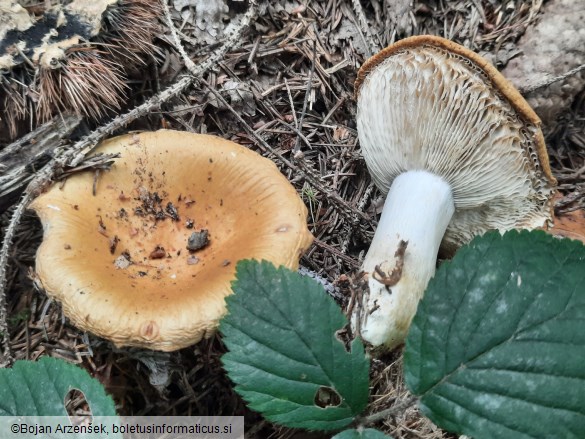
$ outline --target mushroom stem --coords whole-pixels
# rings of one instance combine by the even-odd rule
[[[354,328],[359,328],[362,338],[375,347],[383,346],[389,349],[395,347],[404,341],[411,321],[430,278],[434,275],[439,247],[455,209],[451,187],[443,178],[426,171],[408,171],[395,178],[390,188],[376,232],[362,266],[368,281],[369,291],[364,294],[361,304],[354,313],[352,320]]]

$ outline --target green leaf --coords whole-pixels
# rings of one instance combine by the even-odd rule
[[[430,283],[412,324],[407,341],[404,361],[406,383],[413,393],[420,396],[420,405],[424,413],[438,425],[448,430],[465,434],[475,438],[582,438],[585,433],[585,247],[581,242],[556,239],[542,232],[512,231],[502,236],[494,231],[476,239],[459,251],[452,261],[442,265]]]
[[[332,439],[392,439],[390,436],[386,435],[378,430],[369,428],[367,429],[356,429],[346,430],[333,436]]]
[[[89,405],[93,416],[116,416],[114,401],[106,394],[102,385],[84,370],[74,365],[58,359],[44,357],[35,362],[29,361],[17,361],[11,369],[0,369],[0,416],[68,416],[64,404],[65,397],[70,390],[75,389],[82,391]]]
[[[222,358],[225,369],[236,385],[235,389],[248,403],[251,408],[261,413],[271,421],[292,427],[320,430],[340,429],[347,425],[365,408],[368,398],[368,380],[369,362],[365,357],[362,343],[355,339],[350,346],[350,352],[346,351],[343,343],[336,338],[335,332],[348,323],[336,304],[315,281],[282,267],[277,269],[268,262],[248,261],[238,263],[236,280],[233,285],[234,294],[227,298],[228,313],[219,326],[229,351]]]

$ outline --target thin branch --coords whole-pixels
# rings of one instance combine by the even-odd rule
[[[316,61],[316,39],[314,39],[313,42],[312,59],[306,91],[301,114],[300,119],[298,123],[297,129],[302,132],[302,126],[306,112],[309,98],[312,87],[312,81],[314,73]],[[294,147],[292,151],[294,157],[298,154],[300,150],[301,139],[297,136],[296,142]]]
[[[419,399],[415,396],[411,396],[401,403],[396,404],[389,408],[373,414],[366,416],[362,418],[358,418],[358,423],[362,425],[370,425],[388,418],[394,416],[402,414],[405,410],[414,405]]]
[[[375,53],[379,52],[381,49],[381,45],[377,41],[372,34],[370,30],[370,25],[368,24],[366,16],[362,6],[359,0],[352,0],[353,8],[357,16],[357,19],[360,27],[360,31],[366,34],[366,45],[369,52],[368,57]]]
[[[290,88],[288,82],[286,78],[284,78],[284,82],[287,92],[291,109],[291,113],[294,121],[295,126],[297,127],[299,126],[294,105],[294,103]]]
[[[2,337],[2,355],[0,358],[0,368],[4,368],[8,366],[12,363],[13,359],[10,343],[9,331],[7,321],[7,310],[4,289],[6,282],[6,269],[11,242],[20,219],[30,201],[29,194],[25,193],[21,201],[17,206],[12,215],[11,220],[6,230],[0,259],[0,334]]]
[[[556,82],[561,81],[580,72],[581,71],[585,70],[585,64],[581,64],[581,65],[561,75],[548,79],[544,80],[533,85],[529,85],[525,87],[520,87],[521,94],[528,94],[533,92],[539,89],[547,87]]]
[[[57,160],[62,164],[67,164],[72,167],[77,166],[96,145],[107,136],[112,134],[118,130],[123,128],[132,122],[159,108],[163,104],[179,94],[192,84],[193,80],[191,77],[184,76],[167,88],[142,104],[123,115],[117,117],[105,125],[99,127],[94,131],[78,142]]]
[[[178,35],[176,27],[174,25],[167,2],[163,0],[163,10],[165,17],[167,26],[170,30],[173,41],[174,46],[181,56],[187,68],[193,75],[197,76],[197,67],[187,54],[184,48]]]

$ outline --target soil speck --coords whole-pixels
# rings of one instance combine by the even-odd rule
[[[187,248],[190,252],[194,252],[203,248],[209,244],[209,234],[207,229],[203,229],[198,232],[192,232],[188,240],[187,244]]]
[[[149,254],[149,259],[161,259],[165,257],[166,255],[166,253],[164,247],[157,245],[153,251]]]

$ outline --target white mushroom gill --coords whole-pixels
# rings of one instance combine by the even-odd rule
[[[369,289],[354,309],[352,323],[364,339],[375,347],[394,348],[404,341],[411,321],[429,280],[434,274],[439,247],[449,253],[478,235],[493,229],[502,231],[514,228],[534,228],[543,226],[550,218],[554,179],[547,175],[548,161],[542,165],[539,157],[546,156],[537,117],[526,117],[517,101],[508,100],[510,93],[502,91],[492,78],[499,73],[493,69],[487,77],[484,60],[476,64],[478,57],[461,55],[467,50],[459,46],[452,52],[453,43],[436,37],[413,37],[394,45],[402,48],[387,51],[374,57],[361,68],[356,87],[358,105],[357,126],[362,153],[373,180],[382,193],[388,194],[379,224],[362,268],[368,280]]]

